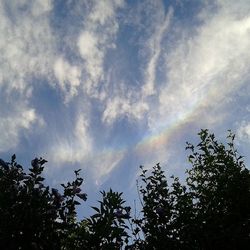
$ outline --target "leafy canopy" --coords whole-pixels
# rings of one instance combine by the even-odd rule
[[[0,160],[0,249],[94,249],[191,249],[246,249],[250,244],[250,173],[244,164],[243,157],[239,155],[234,145],[235,136],[229,131],[226,144],[218,142],[208,130],[203,130],[199,133],[200,141],[197,146],[187,142],[188,159],[192,166],[186,171],[186,179],[183,183],[176,177],[167,178],[159,163],[150,170],[141,167],[141,174],[137,183],[137,187],[141,208],[139,213],[131,214],[131,207],[126,205],[121,193],[115,192],[111,189],[107,192],[101,191],[102,200],[98,201],[99,206],[92,207],[93,215],[80,221],[77,220],[76,206],[81,205],[80,201],[88,199],[86,193],[82,192],[83,179],[79,175],[79,170],[75,172],[75,180],[62,185],[62,192],[45,185],[42,174],[46,160],[37,158],[32,161],[28,174],[24,171],[23,167],[16,163],[16,158],[14,154],[10,163]]]

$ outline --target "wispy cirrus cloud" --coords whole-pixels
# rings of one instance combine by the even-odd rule
[[[184,119],[193,112],[200,106],[216,107],[226,104],[225,99],[242,86],[248,76],[250,55],[249,31],[250,25],[249,19],[244,8],[248,5],[245,1],[239,2],[228,1],[226,2],[218,2],[215,13],[205,11],[210,9],[205,7],[199,16],[200,20],[200,25],[190,33],[186,30],[180,30],[179,40],[176,46],[172,46],[170,51],[167,52],[165,58],[167,84],[162,86],[159,93],[159,101],[158,112],[156,112],[156,117],[152,118],[151,121],[157,121],[154,124],[161,122],[157,117],[167,116],[169,121],[174,123],[179,120]],[[162,120],[162,124],[166,125],[166,121]],[[211,118],[208,111],[207,118]]]
[[[111,124],[120,119],[125,117],[131,122],[139,122],[147,120],[148,113],[151,108],[151,104],[147,97],[157,94],[155,89],[157,74],[157,67],[161,56],[163,39],[165,37],[173,15],[173,10],[171,6],[165,14],[164,4],[160,1],[146,1],[136,5],[135,9],[130,10],[130,14],[123,20],[125,24],[133,26],[140,30],[141,37],[139,40],[140,47],[136,54],[127,55],[125,56],[138,57],[140,61],[140,64],[136,65],[141,75],[139,84],[135,82],[128,82],[127,75],[122,76],[120,75],[112,78],[112,82],[119,83],[112,86],[112,90],[109,95],[105,104],[105,109],[102,116],[102,121],[110,125]],[[147,18],[146,24],[142,16],[146,14]],[[131,40],[136,39],[131,36]],[[138,34],[134,34],[136,37]]]
[[[119,163],[121,162],[125,155],[125,151],[106,151],[104,150],[101,154],[97,155],[99,157],[94,156],[94,158],[90,158],[90,160],[92,165],[91,172],[93,173],[93,177],[95,181],[95,184],[98,186],[104,183],[109,177],[113,170],[119,167]]]
[[[248,121],[242,121],[239,126],[236,132],[239,140],[242,141],[250,142],[250,122]]]
[[[63,58],[61,57],[55,61],[54,66],[54,74],[57,80],[58,80],[58,84],[63,92],[65,93],[65,101],[67,102],[73,98],[74,96],[78,94],[78,89],[80,85],[81,79],[80,81],[81,72],[79,67],[77,66],[70,65],[70,63]]]
[[[120,8],[124,5],[124,1],[115,1],[109,0],[107,1],[94,1],[93,3],[92,9],[86,19],[85,24],[81,32],[77,43],[80,54],[84,62],[84,82],[83,88],[86,93],[92,97],[102,98],[108,93],[100,93],[99,89],[100,84],[104,84],[105,76],[104,64],[106,59],[105,57],[109,49],[115,48],[115,42],[114,42],[119,26],[116,15],[116,10]]]
[[[138,143],[136,150],[138,155],[150,152],[150,158],[147,162],[151,163],[152,159],[164,162],[170,147],[174,147],[171,135],[181,134],[181,131],[192,127],[199,128],[227,129],[232,128],[235,112],[242,104],[237,94],[247,83],[249,76],[250,45],[249,41],[249,3],[245,1],[214,1],[205,3],[193,17],[195,25],[187,26],[183,29],[182,23],[175,15],[175,9],[168,31],[162,33],[163,38],[158,50],[163,51],[159,57],[153,55],[151,59],[155,66],[161,62],[161,67],[156,67],[155,71],[151,71],[153,79],[157,79],[155,86],[155,98],[148,103],[149,108],[147,113],[148,129],[146,133],[148,139]],[[247,125],[245,124],[240,130],[239,134],[247,134]],[[164,70],[165,75],[161,76]]]
[[[128,87],[120,82],[120,83],[119,87],[117,87],[113,94],[110,95],[105,104],[105,109],[103,112],[102,117],[102,121],[110,125],[114,123],[119,119],[123,118],[127,118],[130,122],[143,120],[145,112],[149,109],[148,105],[142,98],[141,93],[136,91],[136,89],[132,87]]]
[[[0,150],[3,151],[17,146],[21,134],[25,131],[29,131],[33,124],[39,125],[42,118],[30,104],[28,100],[31,96],[35,83],[31,77],[37,77],[48,74],[51,57],[53,57],[53,46],[54,42],[51,33],[49,22],[47,18],[52,7],[51,1],[1,1],[0,6],[0,30],[1,34],[0,41],[0,51],[1,55],[0,60],[0,88],[2,100],[2,104],[0,107],[0,132],[4,135],[1,140],[1,145]]]
[[[151,163],[156,159],[167,160],[172,157],[166,154],[171,142],[171,134],[176,134],[184,128],[177,124],[191,124],[190,127],[230,126],[227,119],[233,120],[231,112],[233,106],[235,111],[242,103],[237,93],[239,89],[245,92],[247,102],[246,82],[249,78],[250,52],[250,6],[248,1],[205,1],[196,6],[195,1],[185,2],[178,6],[159,0],[132,1],[128,2],[120,0],[90,1],[52,1],[38,0],[9,1],[5,0],[0,2],[0,54],[0,133],[5,132],[0,143],[0,151],[16,148],[25,133],[29,133],[31,142],[37,137],[41,138],[40,152],[49,152],[49,159],[56,165],[64,167],[68,164],[94,167],[90,171],[99,183],[112,173],[112,171],[125,162],[127,148],[131,146],[134,158],[145,159]],[[246,115],[242,118],[238,116],[239,134],[246,139],[248,135],[248,121]],[[157,135],[164,130],[171,131],[151,143],[143,138]],[[136,154],[137,143],[146,149]],[[36,134],[34,127],[38,127],[40,135]],[[246,110],[241,109],[245,115]]]
[[[1,57],[0,62],[1,66],[0,73],[0,85],[5,85],[8,90],[17,89],[15,90],[23,91],[31,85],[29,80],[31,75],[36,76],[46,75],[51,64],[51,58],[53,58],[54,50],[54,42],[49,23],[48,16],[52,7],[51,1],[2,1],[0,11],[1,11],[0,16],[1,20],[0,29],[2,35],[0,39],[0,45]]]
[[[77,113],[75,118],[77,121],[73,129],[74,135],[69,138],[60,138],[55,141],[54,150],[55,154],[53,160],[59,164],[63,164],[69,162],[87,164],[91,161],[93,172],[97,181],[101,178],[109,173],[115,167],[122,157],[121,154],[111,153],[105,154],[105,146],[103,149],[98,145],[98,141],[95,141],[91,132],[92,121],[92,113],[89,111],[93,108],[91,103],[93,99],[102,105],[106,104],[109,93],[109,87],[106,80],[108,76],[105,67],[107,58],[107,53],[111,50],[115,48],[116,33],[118,32],[119,26],[117,18],[117,9],[124,7],[124,1],[93,1],[88,5],[89,11],[83,18],[83,25],[75,42],[77,51],[80,57],[77,61],[74,66],[64,59],[60,58],[54,63],[54,71],[61,87],[67,90],[71,93],[71,97],[78,96],[78,109],[81,105],[87,107],[88,111],[85,110]],[[93,155],[94,152],[100,155],[101,161],[96,159]],[[98,137],[97,133],[95,136]]]
[[[74,126],[73,131],[69,131],[69,136],[64,135],[64,137],[60,138],[54,139],[54,145],[52,146],[51,155],[48,157],[55,163],[59,165],[57,166],[67,163],[75,163],[82,162],[88,158],[92,151],[93,144],[90,136],[89,135],[89,125],[88,118],[82,114],[79,114],[75,123],[75,128]]]
[[[0,111],[1,120],[0,118],[0,130],[1,134],[0,147],[0,152],[5,152],[16,147],[20,141],[20,137],[21,131],[27,131],[32,128],[35,124],[41,125],[43,124],[43,120],[37,115],[34,109],[28,107],[21,103],[17,103],[15,104],[20,105],[10,112],[10,110],[5,114],[4,115],[2,111]]]
[[[149,59],[145,72],[145,83],[142,88],[142,95],[144,98],[151,95],[155,94],[155,83],[157,71],[157,68],[162,48],[163,36],[166,35],[168,27],[170,26],[171,18],[173,15],[173,9],[174,8],[170,7],[165,17],[165,20],[163,20],[163,23],[156,23],[155,26],[155,31],[150,38],[148,42],[148,48],[150,56]]]

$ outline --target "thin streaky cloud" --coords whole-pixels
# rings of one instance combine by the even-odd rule
[[[149,53],[153,55],[151,57],[149,60],[145,73],[145,83],[142,88],[142,96],[145,97],[152,95],[155,93],[155,86],[156,72],[158,60],[160,56],[162,47],[162,40],[164,35],[166,35],[168,27],[169,27],[171,20],[172,15],[173,17],[173,9],[170,7],[163,23],[164,24],[157,24],[157,29],[153,35],[152,36],[148,43],[149,50],[152,51]]]
[[[28,162],[31,154],[44,155],[51,164],[47,173],[54,182],[61,173],[65,174],[73,168],[83,168],[85,172],[97,185],[101,186],[118,176],[130,178],[137,165],[141,163],[149,167],[154,161],[173,164],[173,158],[178,157],[178,163],[182,164],[182,158],[179,158],[180,148],[186,137],[193,140],[198,128],[211,128],[220,135],[226,130],[231,128],[236,131],[241,145],[249,146],[249,124],[250,34],[250,4],[248,0],[228,1],[217,0],[200,2],[193,0],[178,5],[173,1],[150,0],[136,1],[107,0],[103,1],[69,1],[37,0],[32,1],[2,0],[0,4],[0,97],[0,131],[2,135],[0,143],[1,156],[6,157],[12,151]],[[175,163],[172,170],[180,171]]]

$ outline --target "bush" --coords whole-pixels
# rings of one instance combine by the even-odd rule
[[[68,235],[74,228],[76,224],[76,215],[75,206],[81,203],[77,202],[77,197],[86,200],[86,193],[80,193],[80,186],[84,180],[78,176],[79,172],[75,170],[76,178],[73,182],[63,185],[64,189],[63,195],[57,190],[44,185],[44,179],[41,174],[44,168],[43,166],[47,161],[43,159],[34,159],[31,163],[31,167],[28,174],[24,172],[23,167],[17,164],[13,154],[10,164],[0,160],[0,212],[1,216],[0,225],[0,249],[62,249],[65,241]]]
[[[250,173],[244,164],[243,158],[238,153],[234,146],[234,135],[229,131],[227,144],[225,145],[217,141],[214,135],[205,130],[199,132],[200,142],[197,146],[187,143],[187,149],[190,153],[188,159],[192,165],[188,171],[185,183],[173,176],[168,179],[158,163],[151,171],[141,167],[141,173],[137,187],[141,204],[140,216],[131,215],[131,208],[126,205],[121,193],[115,192],[111,189],[107,192],[101,191],[102,198],[99,202],[99,206],[93,207],[94,215],[77,222],[76,206],[80,204],[80,200],[86,201],[87,196],[81,189],[83,180],[79,175],[79,170],[75,172],[75,180],[66,184],[62,184],[63,192],[45,185],[42,174],[46,160],[36,158],[31,163],[31,167],[27,174],[17,162],[14,154],[10,163],[0,160],[0,249],[91,249],[96,250],[123,249],[246,249],[250,244]]]

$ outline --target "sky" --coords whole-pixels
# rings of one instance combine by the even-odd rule
[[[229,128],[236,134],[238,151],[245,156],[245,162],[249,163],[250,132],[250,0],[164,0],[16,0],[0,0],[0,158],[8,161],[14,152],[17,157],[17,161],[27,168],[34,157],[42,157],[48,160],[44,174],[49,185],[56,186],[73,178],[73,170],[81,168],[85,181],[85,190],[89,195],[90,203],[99,196],[97,191],[111,187],[115,190],[124,192],[127,199],[132,199],[141,164],[148,168],[159,162],[168,174],[182,175],[188,166],[185,145],[186,141],[196,143],[198,139],[197,134],[201,128],[208,128],[220,140],[224,142]]]

